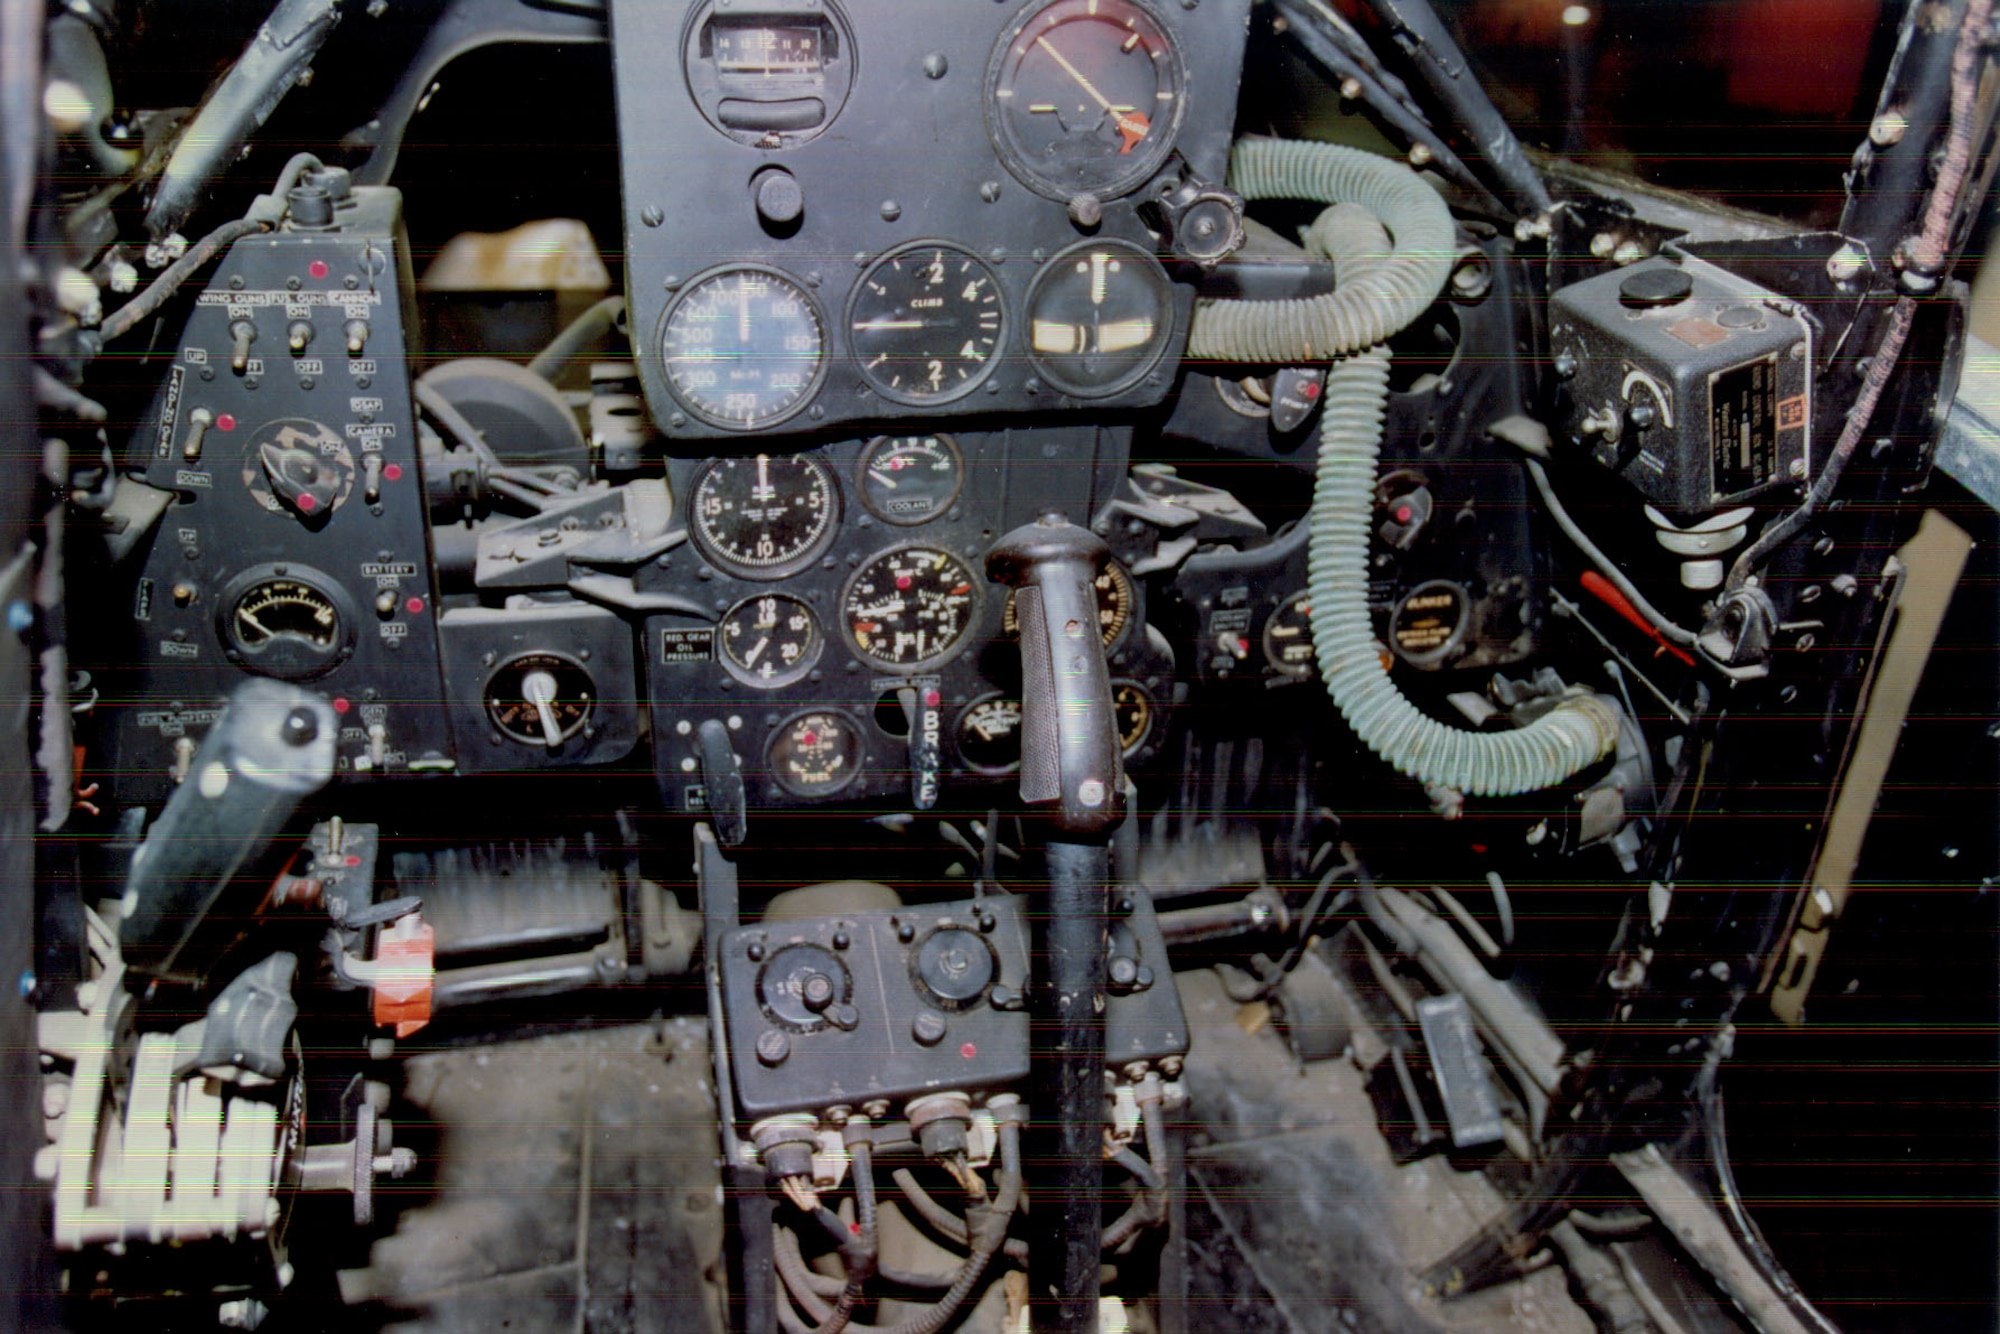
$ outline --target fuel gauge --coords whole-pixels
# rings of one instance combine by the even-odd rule
[[[780,727],[768,744],[767,759],[773,778],[787,791],[800,797],[823,797],[833,795],[850,784],[859,772],[863,749],[858,729],[844,714],[822,710],[798,714]]]

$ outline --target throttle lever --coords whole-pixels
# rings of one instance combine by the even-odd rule
[[[1099,631],[1094,583],[1109,557],[1109,548],[1095,535],[1054,512],[1004,535],[986,558],[989,579],[1014,587],[1023,669],[1020,797],[1027,805],[1056,805],[1055,826],[1064,835],[1087,837],[1107,833],[1123,819],[1125,782],[1109,672]]]

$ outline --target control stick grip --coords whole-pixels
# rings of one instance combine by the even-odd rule
[[[1125,784],[1108,667],[1099,630],[1094,583],[1110,553],[1104,543],[1088,531],[1053,513],[1005,535],[987,557],[988,578],[1013,587],[1023,663],[1021,797],[1028,805],[1056,805],[1056,827],[1068,835],[1104,834],[1122,821]]]

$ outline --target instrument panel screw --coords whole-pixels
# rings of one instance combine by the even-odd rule
[[[980,193],[982,200],[989,203],[997,202],[1001,192],[1001,187],[998,181],[989,180],[981,184]]]
[[[845,931],[837,931],[832,938],[832,947],[837,951],[844,951],[850,948],[852,942],[849,934]]]
[[[1077,790],[1077,800],[1083,807],[1094,808],[1103,804],[1106,793],[1105,785],[1101,780],[1090,778],[1080,783]]]
[[[646,205],[641,212],[641,220],[644,225],[650,228],[657,228],[663,224],[665,215],[663,210],[658,205]]]
[[[948,71],[949,63],[944,52],[934,50],[923,56],[922,69],[927,78],[934,80],[942,78]]]
[[[893,222],[899,219],[901,214],[901,208],[899,203],[892,199],[884,199],[879,206],[880,215],[885,222]]]

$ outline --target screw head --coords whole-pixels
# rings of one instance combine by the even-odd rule
[[[916,1015],[912,1024],[912,1037],[919,1045],[932,1046],[943,1040],[947,1032],[947,1025],[943,1016],[933,1011],[923,1010]]]
[[[316,740],[319,734],[319,722],[312,710],[302,707],[290,711],[282,725],[282,737],[286,744],[296,747],[306,745]]]
[[[1102,805],[1106,796],[1106,785],[1100,780],[1094,778],[1084,780],[1077,788],[1077,799],[1080,805],[1090,808],[1094,808]]]
[[[790,1056],[790,1042],[785,1034],[776,1030],[767,1030],[759,1035],[755,1045],[756,1055],[760,1063],[768,1067],[774,1067],[781,1064]]]

